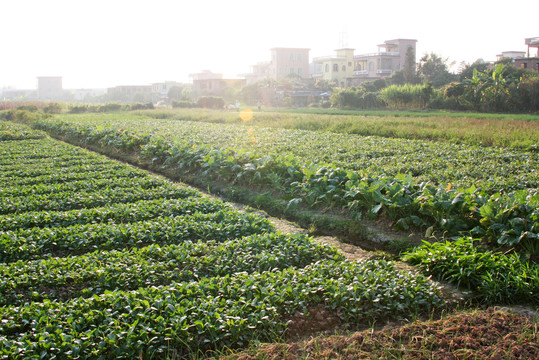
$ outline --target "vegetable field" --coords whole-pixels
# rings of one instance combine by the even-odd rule
[[[263,127],[246,124],[225,124],[172,120],[129,118],[129,114],[106,114],[96,123],[95,117],[74,116],[36,121],[34,127],[78,143],[96,147],[107,153],[135,156],[138,163],[159,170],[174,169],[177,173],[279,191],[283,193],[282,200],[288,201],[287,210],[302,204],[311,207],[327,207],[344,210],[353,219],[388,217],[399,230],[424,232],[428,236],[436,232],[450,237],[465,236],[481,237],[495,245],[513,246],[537,257],[539,238],[539,153],[532,148],[525,150],[467,145],[431,141],[399,139]]]
[[[392,318],[403,318],[444,306],[438,290],[426,277],[399,271],[391,261],[371,260],[356,263],[348,262],[333,248],[316,243],[309,236],[280,234],[263,216],[240,212],[223,202],[206,197],[198,191],[76,147],[55,141],[20,125],[11,124],[5,127],[17,135],[0,140],[0,359],[62,358],[177,358],[209,351],[243,347],[253,340],[276,340],[286,335],[288,320],[297,312],[307,314],[313,306],[322,306],[339,315],[341,322],[350,325]],[[116,143],[112,146],[137,146],[135,137],[124,143]]]

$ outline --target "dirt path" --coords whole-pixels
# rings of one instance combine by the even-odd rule
[[[314,240],[323,244],[328,244],[339,249],[342,254],[350,261],[358,261],[368,259],[372,259],[378,257],[375,253],[364,250],[355,245],[342,242],[337,238],[329,236],[315,236]],[[447,302],[455,305],[464,301],[467,299],[467,295],[452,285],[433,281],[440,289]],[[277,229],[284,233],[299,233],[308,234],[307,230],[297,225],[286,220],[268,217]],[[397,268],[406,271],[417,273],[418,270],[403,262],[396,262]],[[242,209],[241,205],[235,204],[238,208]]]

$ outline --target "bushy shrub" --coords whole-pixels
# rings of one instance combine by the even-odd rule
[[[74,114],[78,114],[88,112],[88,106],[84,105],[79,105],[77,106],[72,106],[69,111],[69,113]]]
[[[182,101],[173,101],[172,103],[172,107],[175,108],[190,108],[195,107],[195,104],[190,101],[184,100],[180,100]]]
[[[406,84],[402,86],[396,85],[392,85],[381,90],[380,93],[382,99],[390,106],[396,108],[421,108],[427,105],[433,92],[431,84],[417,85]]]
[[[37,106],[32,104],[28,104],[30,105],[22,105],[17,107],[16,109],[18,110],[22,110],[32,112],[38,112],[39,110]]]
[[[122,105],[117,103],[110,103],[103,105],[100,108],[101,113],[102,112],[106,112],[119,111],[122,109]]]
[[[154,109],[154,106],[152,102],[149,102],[144,104],[140,103],[131,104],[129,107],[130,107],[130,110],[139,110]]]
[[[332,94],[330,99],[332,106],[342,108],[371,109],[380,108],[385,106],[384,102],[378,92],[368,92],[362,87],[352,87],[350,88],[335,89]]]
[[[46,106],[43,108],[43,112],[51,114],[58,114],[62,112],[62,108],[60,104],[58,103],[53,102],[51,103],[50,103]]]
[[[219,109],[223,108],[225,103],[224,102],[223,98],[219,97],[209,96],[200,96],[197,101],[196,106],[202,108]]]

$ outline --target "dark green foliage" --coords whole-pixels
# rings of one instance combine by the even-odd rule
[[[281,270],[291,267],[301,268],[318,261],[325,260],[343,261],[344,257],[334,249],[327,246],[320,245],[303,235],[266,234],[250,236],[221,243],[213,241],[195,243],[188,241],[178,244],[165,246],[153,245],[142,248],[109,251],[99,250],[86,255],[33,261],[21,261],[0,267],[0,306],[22,304],[29,301],[42,301],[46,299],[63,301],[80,296],[89,297],[95,294],[101,294],[108,290],[135,290],[140,287],[164,285],[176,282],[189,282],[208,277],[231,275],[240,272],[257,272]]]
[[[324,261],[300,269],[290,268],[286,270],[236,274],[137,290],[132,292],[116,291],[60,303],[54,302],[30,303],[20,307],[0,307],[0,340],[3,345],[0,355],[16,358],[27,358],[41,355],[50,357],[56,354],[69,354],[104,358],[166,356],[173,349],[175,356],[188,356],[194,352],[243,346],[256,339],[264,341],[276,340],[286,331],[286,318],[298,311],[306,311],[310,305],[324,304],[347,322],[354,323],[386,318],[389,315],[407,317],[420,311],[426,311],[442,304],[437,292],[422,276],[405,274],[397,270],[393,263],[382,261],[367,261],[359,263]]]
[[[358,87],[334,89],[330,99],[333,107],[345,108],[368,109],[375,109],[384,107],[385,103],[381,98],[378,92],[376,92],[378,86],[372,85],[374,92],[369,92],[362,87]]]
[[[472,290],[476,296],[475,300],[489,304],[506,303],[531,303],[535,305],[539,305],[539,266],[535,263],[527,261],[515,253],[506,254],[489,250],[485,247],[478,245],[478,241],[471,238],[461,238],[456,241],[439,242],[430,244],[426,242],[418,248],[404,255],[403,259],[414,265],[418,265],[426,274],[433,275],[438,279],[450,282],[465,289]]]

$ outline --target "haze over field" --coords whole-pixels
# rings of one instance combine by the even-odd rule
[[[246,0],[216,1],[206,0],[191,2],[164,0],[145,1],[97,0],[90,2],[59,0],[21,0],[3,2],[0,25],[3,53],[0,59],[0,87],[36,88],[36,76],[63,76],[63,88],[84,88],[151,83],[168,80],[189,81],[189,74],[205,69],[231,77],[250,72],[250,65],[269,60],[271,47],[303,47],[311,49],[310,58],[333,54],[333,50],[343,45],[356,49],[356,54],[375,52],[384,40],[403,38],[417,39],[418,58],[426,52],[434,52],[453,61],[470,63],[480,58],[490,61],[503,51],[525,51],[524,38],[538,36],[536,14],[539,7],[535,0],[524,0],[514,4],[502,4],[481,0],[472,2],[461,0],[444,3],[421,0],[404,1],[388,0],[382,3],[369,3],[351,0],[338,0],[327,3],[276,0],[255,2]]]

